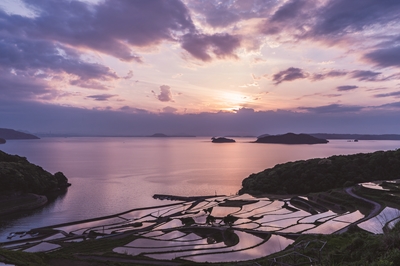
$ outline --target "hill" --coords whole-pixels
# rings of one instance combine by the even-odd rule
[[[322,139],[314,137],[310,135],[305,134],[301,134],[287,133],[288,134],[278,135],[264,135],[258,138],[255,142],[256,143],[267,143],[286,144],[319,144],[328,143],[327,139]]]
[[[38,139],[40,138],[36,136],[31,134],[25,133],[11,129],[4,128],[0,128],[0,138],[7,139],[5,140],[23,139]]]
[[[347,139],[352,140],[350,139],[365,140],[400,140],[400,135],[396,134],[384,134],[378,135],[358,134],[338,134],[318,133],[314,133],[309,135],[319,138],[328,139]]]
[[[264,193],[281,194],[304,194],[325,191],[330,189],[346,187],[359,183],[380,180],[389,180],[400,179],[400,149],[393,151],[378,151],[373,153],[349,155],[345,156],[343,155],[333,156],[323,159],[319,158],[285,163],[277,165],[256,174],[251,175],[242,181],[242,188],[238,193],[260,194]]]

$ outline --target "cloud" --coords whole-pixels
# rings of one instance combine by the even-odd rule
[[[400,2],[396,1],[364,0],[354,0],[350,1],[344,0],[331,0],[326,2],[326,5],[320,7],[317,14],[317,18],[313,27],[312,35],[317,36],[328,36],[331,38],[342,36],[365,30],[374,25],[382,27],[392,22],[399,17],[400,9]]]
[[[364,107],[358,106],[351,106],[335,104],[331,104],[329,105],[314,107],[303,107],[297,108],[301,110],[306,110],[310,112],[317,113],[340,113],[357,112],[361,111]]]
[[[392,47],[379,49],[378,49],[364,55],[364,59],[381,67],[400,67],[400,45]]]
[[[376,81],[380,80],[379,77],[381,74],[381,72],[377,72],[362,70],[356,70],[349,73],[352,78],[358,79],[360,81]]]
[[[400,125],[398,121],[398,113],[400,106],[400,102],[396,102],[374,109],[364,109],[358,112],[296,112],[287,110],[269,111],[248,111],[236,113],[211,113],[187,114],[137,112],[87,109],[61,106],[24,101],[6,100],[0,97],[0,119],[2,127],[23,129],[34,133],[41,132],[87,135],[149,135],[159,131],[169,135],[179,134],[187,134],[199,136],[226,135],[259,135],[267,133],[272,134],[280,134],[288,132],[307,133],[323,132],[336,133],[391,134],[390,133],[400,132]]]
[[[291,81],[299,79],[304,79],[308,77],[308,73],[304,72],[302,69],[298,68],[291,67],[287,69],[279,72],[273,75],[273,80],[275,83],[277,85],[283,82],[287,81]]]
[[[316,73],[311,76],[311,80],[315,81],[320,80],[326,79],[327,78],[331,78],[345,76],[349,73],[348,72],[339,70],[331,70],[324,73]]]
[[[8,16],[8,24],[15,27],[8,27],[8,31],[26,33],[29,38],[51,39],[75,47],[82,47],[87,48],[111,55],[124,61],[141,61],[140,57],[131,50],[131,46],[142,47],[157,45],[163,41],[175,41],[177,32],[194,31],[194,26],[190,18],[189,11],[181,1],[177,0],[164,1],[160,0],[144,1],[109,0],[101,1],[95,4],[91,4],[84,2],[63,0],[57,1],[37,0],[39,1],[25,0],[26,4],[32,9],[37,10],[37,16],[33,18],[14,16]]]
[[[116,96],[118,95],[108,94],[101,94],[97,95],[93,95],[87,96],[87,98],[91,98],[95,100],[96,101],[107,101],[111,98]]]
[[[168,106],[166,107],[165,107],[162,109],[163,113],[174,113],[179,110],[173,107]]]
[[[400,91],[396,91],[394,92],[379,94],[375,94],[374,97],[376,98],[391,97],[400,98]]]
[[[234,36],[227,34],[215,34],[211,35],[201,34],[185,34],[182,39],[182,48],[188,52],[195,58],[205,62],[211,61],[213,59],[212,55],[218,59],[231,58],[237,58],[237,55],[234,53],[236,49],[240,47],[240,39],[238,36]]]
[[[172,95],[172,93],[170,87],[166,85],[162,85],[161,87],[160,85],[160,94],[157,95],[153,90],[152,92],[156,97],[159,101],[164,102],[172,102],[174,101]]]
[[[339,91],[346,91],[353,90],[357,88],[358,88],[358,86],[352,85],[342,85],[344,86],[339,86],[335,88]]]

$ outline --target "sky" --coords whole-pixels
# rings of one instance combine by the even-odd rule
[[[0,5],[0,127],[17,129],[37,133],[92,135],[145,135],[154,133],[204,135],[250,135],[294,133],[362,133],[375,134],[400,133],[400,1],[394,0],[132,0],[1,0]]]

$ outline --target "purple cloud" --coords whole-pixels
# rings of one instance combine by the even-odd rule
[[[335,88],[339,91],[346,91],[353,90],[357,88],[358,88],[358,86],[352,85],[342,85],[344,86],[339,86]]]
[[[394,46],[394,47],[378,49],[364,55],[364,58],[368,61],[373,63],[381,67],[390,67],[394,66],[396,67],[400,67],[400,46]]]
[[[36,18],[23,18],[19,16],[9,16],[8,21],[13,27],[8,27],[9,31],[25,33],[31,38],[50,39],[76,47],[84,47],[114,56],[124,61],[141,61],[140,57],[131,50],[131,45],[140,47],[156,45],[163,41],[174,41],[176,32],[194,31],[194,27],[187,9],[181,1],[177,0],[164,1],[160,0],[146,1],[108,0],[93,4],[77,1],[65,1],[25,0],[29,7],[39,11]]]
[[[273,75],[273,80],[275,83],[277,85],[283,82],[287,81],[291,81],[299,79],[304,79],[308,77],[308,73],[304,72],[302,69],[298,68],[291,67],[287,69],[279,72]]]
[[[379,94],[374,95],[375,99],[376,98],[391,97],[400,98],[400,91],[396,91],[394,92]]]
[[[108,94],[101,94],[97,95],[93,95],[87,96],[87,98],[91,98],[95,100],[96,101],[106,101],[113,97],[117,96],[118,95]]]
[[[335,104],[331,104],[329,105],[322,106],[316,107],[301,107],[298,109],[305,110],[315,113],[340,113],[357,112],[362,110],[364,108],[360,106],[351,106]]]
[[[206,62],[211,60],[214,58],[209,54],[212,54],[219,59],[232,57],[233,58],[238,58],[234,53],[236,49],[240,47],[240,37],[234,36],[227,34],[215,34],[211,35],[201,34],[185,34],[182,39],[182,48],[189,52],[195,58]]]
[[[156,97],[159,101],[164,102],[173,102],[174,100],[173,101],[172,93],[170,87],[166,85],[162,85],[161,87],[160,85],[160,93],[157,95],[153,90],[152,92]]]

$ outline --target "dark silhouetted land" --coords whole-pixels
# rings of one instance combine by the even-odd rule
[[[287,134],[279,135],[264,135],[258,138],[255,142],[256,143],[267,143],[286,144],[322,144],[327,143],[329,142],[325,139],[321,139],[307,134],[303,134],[285,133]]]
[[[214,138],[211,138],[213,143],[232,143],[237,142],[233,139],[222,137],[217,137],[219,138],[212,137]]]
[[[25,139],[38,139],[40,138],[34,135],[18,131],[11,129],[4,128],[0,128],[0,138],[2,138],[6,140]]]

